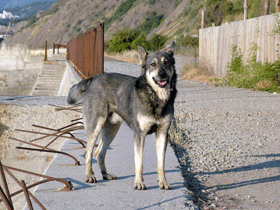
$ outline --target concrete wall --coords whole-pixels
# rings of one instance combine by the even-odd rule
[[[58,92],[58,96],[67,96],[70,88],[75,84],[81,81],[81,79],[74,68],[73,67],[67,60],[66,62],[66,69]]]
[[[10,45],[3,43],[0,52],[0,95],[31,95],[34,88],[36,84],[37,80],[42,68],[42,62],[36,62],[31,55],[27,45],[20,44]]]

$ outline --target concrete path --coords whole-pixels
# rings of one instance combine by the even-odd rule
[[[197,209],[193,204],[191,200],[186,200],[189,196],[189,192],[184,186],[184,180],[182,176],[177,159],[171,146],[168,145],[166,159],[166,175],[167,179],[172,186],[172,190],[160,190],[157,181],[155,136],[151,135],[147,137],[144,151],[144,181],[148,190],[142,191],[137,191],[133,189],[134,183],[134,158],[133,133],[127,125],[123,124],[115,139],[108,150],[106,161],[108,172],[118,176],[117,180],[107,181],[102,180],[101,174],[95,159],[93,159],[93,169],[99,182],[95,184],[89,184],[84,182],[85,163],[84,154],[84,149],[80,147],[80,144],[70,140],[65,143],[61,150],[75,156],[80,162],[82,166],[73,166],[74,162],[71,158],[61,155],[57,155],[50,165],[46,172],[46,175],[63,178],[72,182],[75,189],[74,191],[62,192],[56,191],[64,185],[58,182],[54,182],[40,185],[36,190],[35,195],[43,204],[48,209],[68,209],[66,210],[75,209],[152,209]],[[76,136],[81,138],[86,139],[83,131]],[[40,208],[34,204],[35,210]]]

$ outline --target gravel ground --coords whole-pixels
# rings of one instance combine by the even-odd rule
[[[206,207],[212,206],[221,209],[280,209],[279,191],[280,187],[280,178],[279,174],[280,162],[280,156],[279,152],[280,144],[279,140],[280,136],[280,122],[279,118],[280,112],[280,97],[271,93],[254,91],[225,87],[213,87],[189,81],[180,81],[178,85],[179,92],[176,105],[176,112],[177,124],[181,126],[186,135],[186,141],[183,145],[185,149],[184,155],[190,181],[195,182],[189,185],[197,195],[209,201]]]

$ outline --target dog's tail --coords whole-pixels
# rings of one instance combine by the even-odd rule
[[[74,85],[70,88],[68,95],[67,102],[70,104],[75,104],[82,99],[85,95],[87,90],[91,83],[93,79],[93,76],[92,78],[86,79],[85,79]]]

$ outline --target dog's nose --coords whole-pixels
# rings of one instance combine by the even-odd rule
[[[166,78],[167,76],[166,72],[163,70],[161,70],[158,74],[159,78]]]

